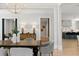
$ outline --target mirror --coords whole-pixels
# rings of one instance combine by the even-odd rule
[[[14,29],[17,30],[17,18],[13,19],[15,18],[11,19],[7,19],[3,18],[2,21],[2,40],[10,39],[11,36],[12,38],[13,31]]]

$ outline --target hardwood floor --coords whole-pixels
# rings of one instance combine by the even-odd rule
[[[65,40],[63,38],[63,49],[62,53],[63,51],[62,55],[65,56],[79,56],[79,45],[77,44],[77,40],[74,39],[68,40],[69,39]]]
[[[66,56],[79,56],[79,48],[66,48],[63,50],[63,54],[61,55]]]
[[[63,39],[63,48],[77,48],[77,40],[75,39]]]

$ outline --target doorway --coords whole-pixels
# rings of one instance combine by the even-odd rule
[[[43,42],[49,41],[49,18],[40,18],[40,22],[41,26],[40,24],[41,34],[41,41],[45,41]]]
[[[78,55],[78,51],[77,53],[78,49],[78,48],[77,41],[78,43],[77,36],[78,32],[76,31],[77,27],[76,29],[77,26],[76,25],[77,23],[75,21],[71,20],[62,20],[62,36],[63,50],[63,55],[69,56]],[[75,27],[74,28],[74,26],[75,26]]]

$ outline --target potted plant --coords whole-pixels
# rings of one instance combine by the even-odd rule
[[[12,31],[13,35],[13,41],[17,43],[17,35],[19,32],[15,27]]]
[[[15,28],[12,30],[13,34],[16,34],[16,37],[19,32],[16,28]]]

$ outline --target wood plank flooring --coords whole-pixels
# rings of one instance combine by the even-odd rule
[[[63,49],[62,53],[63,51],[62,55],[65,56],[79,56],[79,45],[77,44],[77,40],[74,39],[68,40],[69,39],[65,40],[63,38]]]

